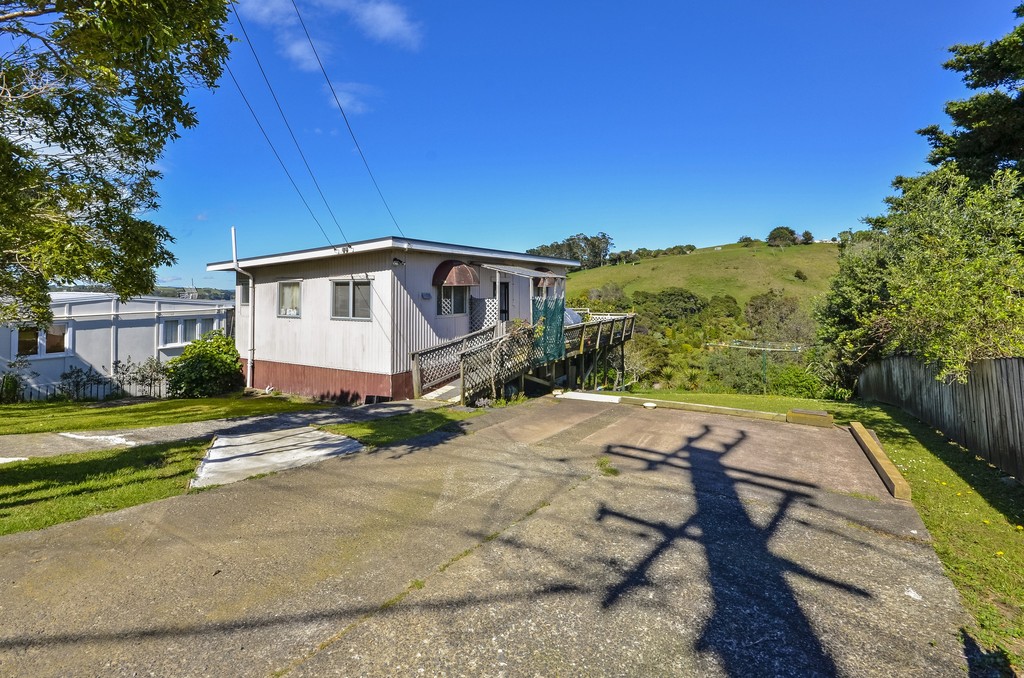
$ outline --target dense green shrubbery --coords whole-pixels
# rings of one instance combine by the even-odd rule
[[[185,347],[181,356],[173,358],[166,363],[168,394],[173,397],[208,397],[222,394],[242,388],[244,381],[240,368],[239,355],[232,339],[224,335],[222,331],[215,330],[192,342]]]

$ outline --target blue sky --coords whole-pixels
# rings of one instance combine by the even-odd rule
[[[958,76],[941,68],[951,44],[994,40],[1014,27],[1013,2],[896,1],[660,2],[517,2],[366,0],[296,0],[397,224],[406,236],[519,251],[581,232],[611,234],[615,250],[692,243],[700,247],[732,242],[744,235],[762,237],[779,224],[827,238],[882,210],[892,177],[926,171],[927,143],[913,131],[931,123],[945,124],[944,102],[967,94]],[[240,257],[328,245],[266,143],[227,73],[216,91],[191,94],[201,122],[171,145],[161,162],[161,209],[149,217],[170,229],[179,264],[158,272],[162,284],[230,287],[232,275],[205,272],[206,262],[230,259],[230,226],[237,226]],[[333,221],[305,170],[244,39],[233,45],[230,66],[332,243],[400,234],[372,185],[301,31],[290,0],[242,0],[242,20],[344,236]]]

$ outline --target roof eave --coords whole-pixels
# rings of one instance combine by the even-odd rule
[[[390,249],[433,253],[471,258],[488,258],[500,260],[507,259],[532,263],[571,267],[579,266],[579,261],[507,251],[403,238],[388,237],[378,239],[351,243],[323,248],[319,248],[246,258],[238,260],[237,265],[243,268],[251,268],[327,258]],[[229,261],[207,263],[206,271],[230,271],[235,269],[235,261]]]

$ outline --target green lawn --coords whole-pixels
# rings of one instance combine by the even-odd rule
[[[464,410],[444,407],[437,409],[416,412],[362,422],[323,426],[322,430],[332,433],[348,436],[369,447],[381,447],[417,437],[440,429],[455,430],[458,422],[483,414],[483,410]]]
[[[127,404],[100,403],[58,403],[36,402],[0,406],[0,436],[5,434],[67,431],[128,429],[245,416],[252,416],[313,409],[328,406],[279,396],[273,397],[254,397],[237,394],[222,397],[193,399],[170,399]]]
[[[108,512],[184,493],[208,445],[207,442],[171,443],[31,459],[0,465],[0,535],[42,528],[96,514]]]
[[[838,424],[859,421],[876,432],[887,453],[912,487],[912,500],[934,540],[935,551],[979,626],[971,633],[996,665],[1008,660],[1018,672],[1024,671],[1024,485],[1014,482],[980,458],[945,439],[943,435],[895,408],[862,402],[844,403],[783,397],[669,392],[659,390],[644,392],[645,397],[783,413],[792,408],[823,409],[832,413]]]

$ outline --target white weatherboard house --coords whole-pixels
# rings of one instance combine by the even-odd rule
[[[122,302],[113,293],[55,292],[51,295],[52,324],[45,331],[13,325],[0,327],[0,360],[9,362],[19,355],[27,358],[29,371],[36,374],[28,380],[39,388],[58,383],[61,374],[73,367],[84,369],[91,367],[101,374],[109,376],[115,361],[140,363],[153,356],[163,361],[180,354],[186,344],[212,329],[225,329],[231,302],[143,296]]]
[[[269,388],[321,398],[348,401],[409,398],[414,394],[410,354],[500,322],[521,319],[532,322],[533,300],[563,294],[566,269],[579,263],[570,260],[397,237],[386,237],[342,245],[207,264],[207,271],[236,271],[236,343],[247,369],[247,384],[257,388]]]

